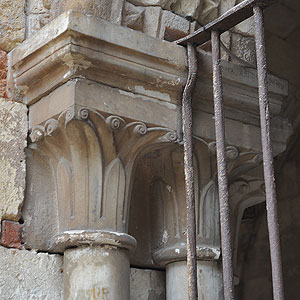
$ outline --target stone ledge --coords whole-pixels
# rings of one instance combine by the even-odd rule
[[[9,54],[10,69],[9,82],[9,91],[11,96],[22,98],[26,104],[31,104],[47,93],[68,80],[75,77],[85,77],[112,86],[121,88],[128,91],[133,91],[136,85],[151,86],[150,90],[158,90],[166,89],[174,97],[180,95],[185,79],[185,49],[171,43],[150,37],[142,33],[76,12],[69,11],[63,14],[42,29]]]

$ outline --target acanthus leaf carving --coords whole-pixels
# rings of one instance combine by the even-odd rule
[[[148,148],[158,144],[176,142],[176,133],[167,128],[157,127],[148,127],[145,123],[137,121],[128,121],[119,116],[110,115],[88,108],[75,105],[60,114],[57,118],[53,118],[33,128],[30,135],[32,143],[36,146],[31,149],[37,150],[49,157],[54,171],[56,185],[57,205],[57,211],[59,222],[59,231],[76,230],[81,228],[95,230],[101,229],[126,232],[128,224],[128,218],[131,182],[132,173],[137,156]],[[114,211],[108,213],[108,206]],[[113,193],[106,188],[112,189]]]

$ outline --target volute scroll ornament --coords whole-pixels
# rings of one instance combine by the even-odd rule
[[[47,201],[47,205],[52,205],[51,211],[55,212],[52,220],[58,220],[56,227],[51,231],[56,233],[50,240],[42,242],[48,247],[38,247],[45,250],[54,249],[60,249],[58,243],[64,239],[65,233],[77,231],[92,231],[96,233],[90,237],[100,236],[102,232],[126,233],[128,225],[131,189],[136,159],[142,153],[146,153],[148,148],[158,148],[167,143],[177,143],[177,133],[167,128],[151,126],[139,121],[128,120],[119,116],[107,114],[90,108],[75,105],[60,114],[57,118],[53,118],[31,129],[30,137],[32,144],[31,149],[35,154],[35,162],[47,163],[51,178],[51,182],[56,182],[51,187],[54,200]],[[74,236],[74,243],[81,243],[79,238]],[[37,188],[44,182],[37,182],[33,187]],[[34,222],[42,225],[42,220]],[[31,193],[38,193],[33,189]],[[60,236],[58,240],[53,237]],[[96,244],[101,243],[100,239]]]

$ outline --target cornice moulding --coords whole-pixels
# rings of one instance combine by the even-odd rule
[[[180,95],[185,79],[185,49],[171,43],[154,38],[128,28],[119,26],[97,18],[83,15],[78,12],[70,11],[63,14],[43,28],[9,54],[10,81],[9,92],[14,98],[22,98],[25,103],[30,105],[63,83],[74,77],[83,77],[115,87],[134,92],[139,86],[143,86],[145,90],[167,90],[172,98]]]
[[[177,112],[186,78],[187,72],[185,48],[166,41],[159,40],[137,31],[108,22],[102,19],[84,15],[79,12],[68,11],[58,17],[12,51],[9,55],[9,70],[8,89],[10,97],[21,100],[30,107],[30,122],[33,127],[59,113],[69,105],[77,104],[90,106],[101,111],[107,112],[161,126],[177,129]],[[228,125],[228,143],[248,149],[260,150],[259,119],[256,70],[227,62],[222,62],[224,89],[224,100],[226,121]],[[195,117],[195,135],[214,141],[212,87],[212,76],[211,55],[201,50],[198,54],[199,66],[198,80],[193,98]],[[280,114],[282,103],[288,95],[288,82],[269,75],[269,93],[270,109],[272,117]],[[286,120],[279,117],[274,119],[272,126],[275,144],[274,155],[284,150],[286,140],[290,133],[290,128]],[[85,80],[97,91],[93,97],[85,98],[88,88],[81,92],[78,84],[68,99],[55,99],[50,95],[73,80],[81,82]],[[121,103],[121,98],[138,106],[139,114],[133,112],[133,104],[126,110],[127,103]],[[105,100],[101,95],[104,90],[115,95],[115,99]],[[247,135],[237,139],[237,128],[242,128]],[[163,116],[160,121],[155,115],[161,108],[165,108],[158,115]],[[43,120],[41,112],[42,105],[47,112]],[[34,113],[33,106],[38,107],[39,114]],[[105,107],[107,101],[111,102],[109,108]],[[118,110],[123,104],[122,113]]]

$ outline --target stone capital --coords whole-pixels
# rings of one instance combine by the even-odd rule
[[[40,244],[56,252],[70,245],[83,243],[86,237],[86,243],[90,243],[94,240],[97,245],[106,242],[114,245],[119,244],[122,248],[123,241],[115,237],[107,238],[107,231],[125,234],[128,229],[128,219],[131,190],[133,175],[137,158],[150,149],[155,149],[166,143],[171,144],[177,142],[177,133],[167,128],[150,126],[142,122],[126,119],[119,116],[106,114],[90,108],[73,105],[59,115],[33,127],[30,134],[31,143],[29,147],[29,164],[33,172],[42,168],[47,175],[47,182],[40,177],[29,177],[33,188],[27,193],[28,197],[34,199],[38,194],[42,198],[41,189],[46,188],[53,192],[45,196],[52,196],[51,203],[44,203],[45,206],[52,210],[51,223],[48,234]],[[38,221],[43,215],[39,216],[38,204],[33,202],[29,204],[36,213],[35,226],[40,228],[35,230],[44,230]],[[134,242],[130,241],[125,242],[125,248],[134,248]],[[29,221],[25,226],[25,232],[29,231],[31,226]],[[27,240],[30,244],[30,233]],[[77,233],[83,229],[83,234]]]

